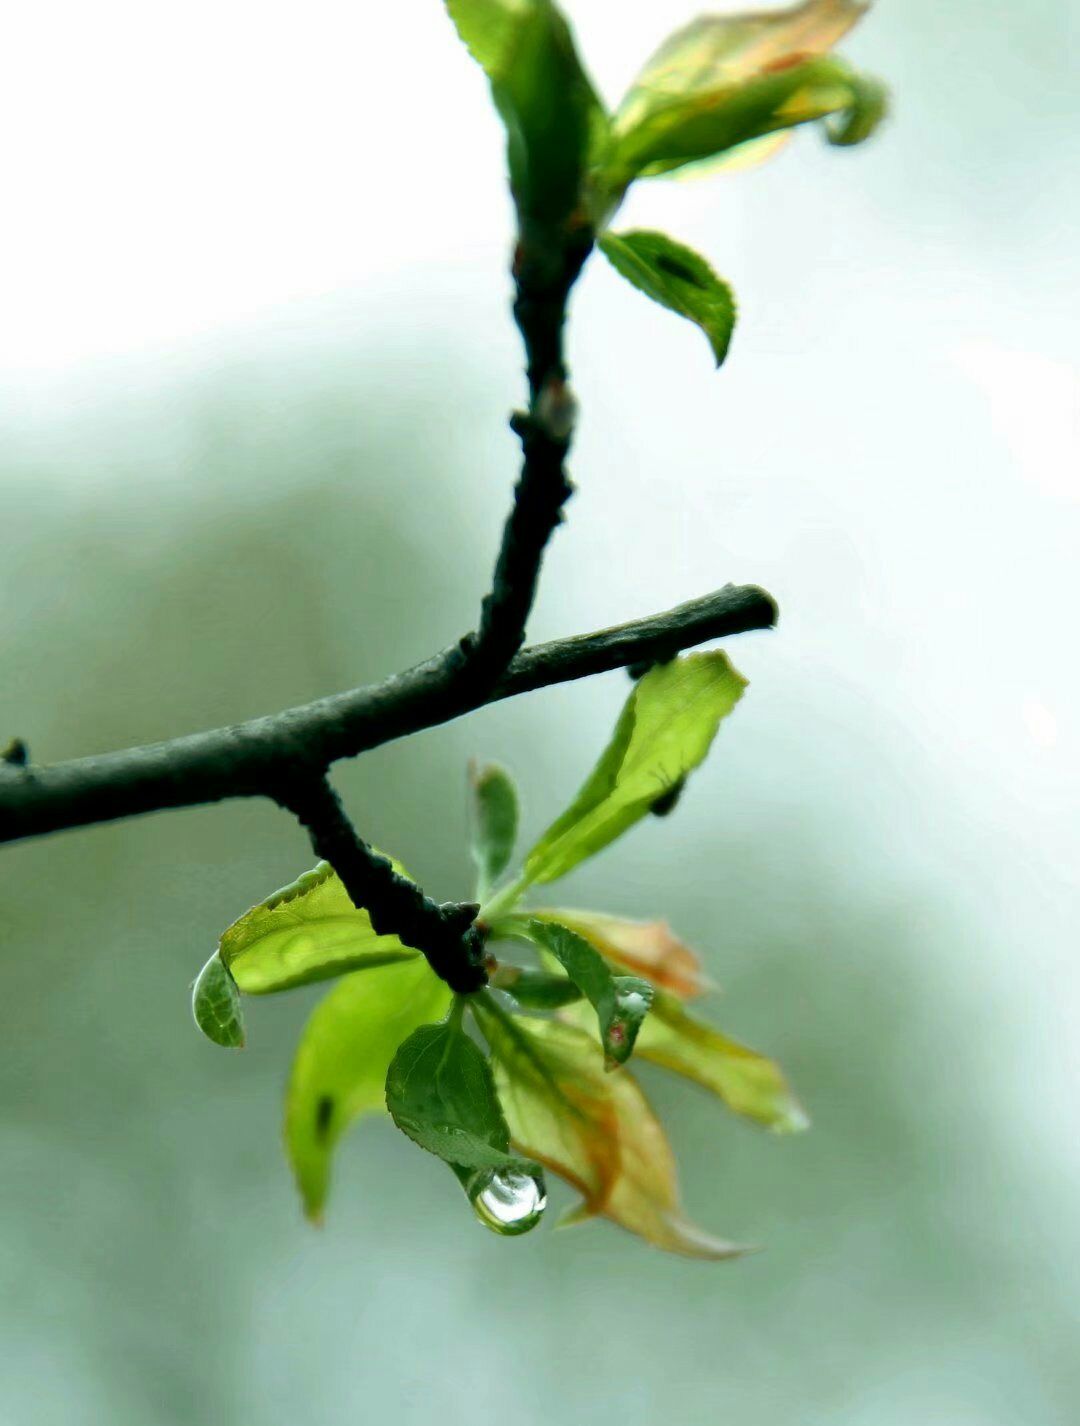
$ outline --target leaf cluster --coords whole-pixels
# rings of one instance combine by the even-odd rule
[[[709,651],[656,666],[635,683],[605,749],[572,801],[527,850],[516,874],[509,874],[521,814],[510,774],[496,765],[470,768],[471,843],[490,969],[490,988],[469,996],[454,996],[418,952],[395,937],[376,935],[366,911],[353,905],[333,870],[324,863],[256,906],[229,927],[194,985],[194,1017],[208,1037],[227,1048],[244,1044],[242,997],[282,992],[330,978],[337,981],[308,1020],[295,1055],[286,1098],[285,1143],[307,1214],[317,1220],[325,1210],[333,1151],[345,1130],[364,1115],[387,1113],[410,1140],[448,1165],[483,1223],[501,1234],[517,1234],[536,1225],[547,1201],[545,1170],[566,1180],[581,1197],[568,1222],[601,1214],[665,1249],[714,1259],[739,1251],[688,1223],[680,1207],[673,1154],[654,1112],[626,1066],[633,1053],[699,1084],[739,1115],[778,1131],[800,1128],[805,1119],[775,1063],[728,1038],[686,1008],[706,987],[697,956],[660,921],[642,922],[590,911],[527,907],[532,888],[556,881],[642,820],[705,759],[719,728],[743,695],[745,683],[722,653]]]
[[[618,274],[655,302],[695,323],[705,333],[718,366],[725,360],[736,319],[736,303],[731,288],[702,256],[662,232],[639,230],[615,233],[610,226],[634,183],[659,176],[681,177],[745,167],[774,154],[797,127],[821,122],[828,143],[848,148],[871,136],[886,112],[886,92],[879,81],[858,71],[831,51],[868,9],[866,0],[805,0],[786,9],[702,16],[669,36],[640,71],[619,103],[608,110],[587,73],[568,22],[552,0],[446,0],[447,9],[468,49],[486,73],[507,134],[508,166],[523,245],[530,251],[558,248],[582,230],[595,235],[600,249]]]

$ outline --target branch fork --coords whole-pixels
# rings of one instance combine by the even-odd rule
[[[238,797],[269,796],[303,825],[318,856],[332,865],[355,904],[367,910],[377,934],[392,934],[424,954],[435,972],[457,993],[473,993],[487,983],[483,939],[474,903],[436,903],[359,836],[327,778],[330,764],[508,697],[622,667],[638,670],[708,640],[774,625],[777,611],[769,595],[754,586],[731,587],[637,622],[523,649],[524,634],[536,592],[544,552],[574,489],[566,468],[577,413],[562,350],[568,297],[594,244],[592,229],[582,225],[555,235],[522,239],[516,252],[514,314],[525,348],[530,407],[510,420],[522,444],[523,464],[478,626],[450,649],[382,682],[233,726],[147,746],[46,766],[32,765],[19,739],[0,754],[0,843],[147,813]]]

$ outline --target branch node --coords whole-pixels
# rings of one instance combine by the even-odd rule
[[[480,906],[470,903],[435,903],[418,885],[395,870],[394,865],[359,836],[327,778],[293,778],[278,785],[274,798],[307,829],[315,854],[331,864],[356,907],[366,910],[378,935],[393,935],[425,955],[433,971],[459,994],[473,993],[486,983],[482,938],[473,923]]]

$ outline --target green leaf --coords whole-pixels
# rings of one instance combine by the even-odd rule
[[[372,969],[417,958],[418,952],[405,946],[396,936],[378,936],[366,911],[355,907],[345,889],[328,863],[323,862],[249,911],[225,931],[220,941],[220,956],[241,991],[254,995],[281,991],[338,976],[357,969]]]
[[[419,1027],[399,1048],[389,1068],[386,1080],[386,1104],[396,1124],[407,1136],[454,1167],[469,1169],[494,1169],[523,1172],[536,1167],[509,1153],[509,1131],[497,1099],[491,1069],[481,1049],[457,1024],[446,1022]]]
[[[496,104],[507,128],[511,184],[523,229],[535,224],[545,227],[564,224],[580,207],[587,156],[607,126],[603,110],[578,58],[570,28],[552,0],[447,0],[447,8],[466,46],[488,75]]]
[[[719,367],[726,357],[736,317],[736,306],[732,291],[703,258],[691,249],[658,232],[638,230],[617,235],[609,232],[599,238],[599,247],[617,272],[654,301],[700,326],[708,339]]]
[[[241,1048],[245,1042],[243,1019],[238,989],[228,969],[223,963],[219,953],[215,952],[201,970],[194,984],[192,998],[193,1015],[200,1030],[213,1042],[227,1048]]]
[[[509,1153],[509,1131],[497,1099],[490,1064],[481,1049],[462,1031],[459,1013],[440,1025],[421,1026],[400,1047],[387,1073],[386,1102],[397,1126],[419,1146],[447,1162],[462,1185],[481,1222],[502,1235],[518,1235],[537,1225],[546,1206],[546,1190],[540,1166]]]
[[[646,922],[578,909],[540,909],[532,913],[538,918],[565,926],[584,938],[606,958],[682,998],[690,998],[700,994],[706,987],[702,965],[694,951],[671,932],[670,926],[662,920]]]
[[[470,783],[473,807],[472,855],[478,871],[476,900],[485,901],[494,884],[505,871],[510,862],[517,836],[518,822],[518,798],[514,782],[506,770],[494,763],[482,767],[470,766]]]
[[[866,10],[864,0],[808,0],[793,8],[753,13],[703,16],[673,34],[647,64],[626,95],[612,121],[611,138],[604,165],[604,179],[616,203],[633,178],[663,173],[720,154],[766,135],[858,108],[864,117],[850,131],[864,139],[872,129],[871,107],[860,94],[861,77],[829,52]]]
[[[606,961],[589,942],[573,931],[547,918],[510,919],[494,929],[499,932],[524,936],[556,959],[596,1012],[606,1064],[610,1067],[624,1064],[632,1054],[639,1031],[653,1001],[654,989],[648,981],[635,976],[613,975]]]
[[[327,1195],[332,1152],[344,1132],[360,1115],[386,1112],[385,1086],[388,1069],[399,1046],[418,1026],[439,1018],[448,1010],[453,994],[420,957],[408,962],[392,964],[346,976],[324,997],[309,1019],[298,1046],[286,1095],[285,1130],[286,1149],[309,1218],[320,1219]]]
[[[601,1214],[665,1250],[700,1258],[720,1259],[746,1250],[708,1235],[687,1220],[680,1207],[674,1159],[663,1130],[628,1069],[612,1076],[605,1072],[602,1054],[594,1039],[571,1026],[548,1020],[530,1020],[501,1013],[490,998],[478,1001],[476,1011],[491,1049],[497,1091],[516,1147],[568,1181],[582,1194],[582,1203],[568,1221]]]
[[[724,717],[734,708],[747,684],[720,651],[689,655],[655,667],[637,682],[620,716],[611,741],[569,808],[550,826],[526,857],[522,876],[513,889],[517,895],[530,884],[551,882],[603,848],[647,814],[654,802],[702,762]]]
[[[491,78],[501,75],[508,65],[521,27],[531,6],[530,0],[446,0],[447,9],[460,37],[473,57]]]

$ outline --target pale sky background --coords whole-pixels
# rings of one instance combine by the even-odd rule
[[[552,548],[533,633],[541,638],[648,613],[732,579],[760,581],[781,600],[781,630],[731,650],[752,681],[752,716],[724,735],[734,762],[684,812],[687,836],[740,825],[812,832],[829,877],[895,910],[932,900],[935,916],[910,915],[915,971],[950,989],[954,1019],[920,1035],[916,1073],[948,1082],[959,1064],[970,1124],[992,1124],[1000,1162],[1031,1172],[1030,1219],[1000,1214],[989,1233],[1022,1241],[1032,1266],[1032,1331],[1049,1276],[1076,1302],[1080,1160],[1078,919],[1080,674],[1074,654],[1080,536],[1080,364],[1077,359],[1080,197],[1080,3],[883,0],[844,49],[895,88],[896,115],[873,144],[839,153],[807,131],[765,168],[707,182],[642,184],[615,226],[660,226],[706,253],[737,290],[741,315],[727,366],[717,375],[700,334],[631,291],[596,259],[575,295],[570,353],[584,420],[572,463],[580,491]],[[449,573],[446,528],[478,530],[492,552],[515,467],[504,416],[521,394],[504,270],[512,216],[502,182],[502,139],[482,81],[433,0],[315,0],[293,3],[37,0],[7,17],[0,67],[0,190],[6,199],[0,286],[0,423],[9,462],[4,498],[94,514],[131,490],[182,516],[203,478],[178,435],[170,459],[110,461],[109,451],[166,444],[183,424],[183,390],[271,362],[280,410],[323,369],[354,361],[366,409],[403,411],[469,483],[429,493],[430,513],[410,508],[408,482],[371,500],[399,512],[417,555]],[[991,1335],[945,1336],[938,1376],[896,1362],[811,1423],[1057,1426],[1050,1404],[993,1390]],[[614,100],[655,41],[698,8],[689,4],[572,0],[579,43],[604,94]],[[535,787],[570,780],[557,738],[609,726],[613,693],[599,684],[547,702],[540,713],[484,714],[483,727],[534,750]],[[253,1328],[252,1361],[269,1374],[287,1330],[288,1279],[267,1262],[266,1311]],[[413,657],[458,635],[456,604],[414,632]],[[58,721],[42,756],[92,751]],[[267,475],[276,496],[304,490],[305,471],[295,466]],[[243,522],[251,496],[224,487],[219,519]],[[312,1295],[346,1288],[305,1268],[297,1278]],[[13,585],[0,630],[31,614]],[[704,1386],[684,1420],[710,1419]],[[749,1425],[794,1419],[763,1405]],[[447,369],[462,373],[462,399],[443,389]],[[642,1407],[626,1426],[661,1420],[662,1410]],[[952,1208],[967,1222],[980,1212],[973,1197]],[[11,548],[29,548],[30,516]]]

